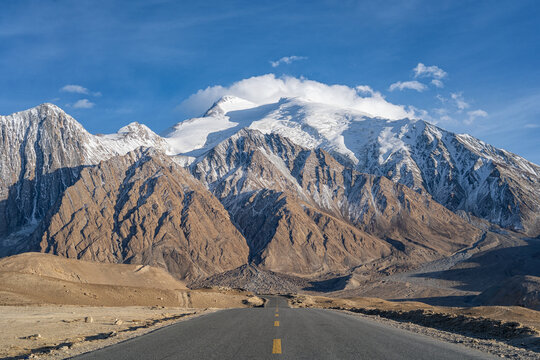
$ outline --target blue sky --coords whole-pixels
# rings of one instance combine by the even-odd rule
[[[415,107],[417,113],[449,130],[469,133],[485,141],[521,155],[538,164],[540,158],[540,1],[346,1],[120,1],[50,1],[0,0],[0,114],[4,115],[50,101],[65,109],[93,133],[110,133],[132,121],[144,123],[158,133],[201,110],[179,105],[199,90],[216,85],[229,86],[243,79],[273,73],[279,78],[285,76],[305,78],[327,84],[342,84],[353,88],[359,85],[368,86],[392,103]],[[273,65],[279,58],[297,56]]]

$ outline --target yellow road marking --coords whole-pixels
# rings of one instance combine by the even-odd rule
[[[272,353],[275,354],[281,354],[282,350],[281,349],[281,339],[274,339],[273,342],[273,346]]]
[[[279,317],[279,313],[278,315],[276,312],[275,317]]]
[[[279,327],[279,321],[275,321],[274,324],[275,327]]]

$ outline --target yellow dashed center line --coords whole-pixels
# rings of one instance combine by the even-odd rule
[[[274,321],[274,325],[275,327],[279,327],[279,321]]]
[[[281,339],[274,339],[273,342],[273,346],[272,353],[275,354],[281,354],[282,350],[281,349]]]
[[[276,312],[275,317],[279,317],[279,313],[278,315]]]

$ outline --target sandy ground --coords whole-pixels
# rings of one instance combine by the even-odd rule
[[[156,329],[167,325],[222,308],[262,306],[264,301],[248,292],[228,289],[211,289],[189,290],[180,282],[162,269],[139,265],[103,264],[63,258],[46,254],[27,253],[0,260],[0,352],[0,358],[11,358],[20,359],[35,356],[58,359],[97,349]]]
[[[46,305],[44,306],[0,306],[0,327],[2,331],[0,337],[0,358],[25,358],[34,352],[34,357],[53,359],[64,358],[93,350],[149,332],[161,327],[215,310],[211,309],[164,308],[150,307],[98,307],[63,305],[65,306]]]

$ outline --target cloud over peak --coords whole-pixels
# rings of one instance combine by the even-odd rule
[[[180,104],[180,109],[193,114],[200,114],[209,108],[216,101],[227,94],[239,97],[259,105],[275,103],[282,98],[292,98],[297,97],[307,101],[354,109],[376,117],[391,119],[399,119],[407,117],[415,117],[415,112],[402,106],[390,103],[378,92],[365,85],[361,85],[355,88],[344,85],[330,85],[307,79],[288,76],[277,77],[273,74],[267,74],[238,81],[229,86],[216,85],[198,91]]]

